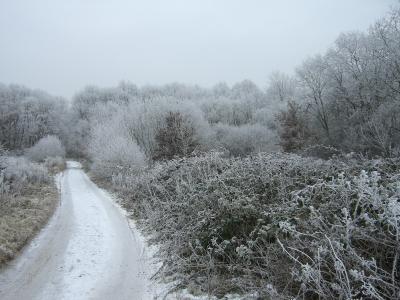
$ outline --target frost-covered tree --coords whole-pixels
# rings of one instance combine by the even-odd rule
[[[154,160],[158,160],[171,159],[175,157],[184,157],[190,155],[195,150],[199,143],[196,138],[196,134],[194,126],[188,118],[179,112],[174,112],[170,111],[165,118],[165,126],[159,129],[155,136],[156,146],[153,157]]]
[[[26,150],[26,156],[30,158],[33,161],[41,162],[50,157],[64,157],[66,153],[65,149],[60,140],[57,136],[52,136],[48,135],[40,139],[35,145],[30,148]]]
[[[311,133],[307,123],[307,119],[305,118],[305,114],[300,105],[294,102],[289,102],[287,110],[282,111],[277,117],[277,119],[280,123],[279,133],[280,137],[280,144],[283,150],[287,152],[294,152],[303,149],[306,145],[310,144]]]
[[[70,119],[74,125],[71,129],[71,136],[66,144],[69,153],[73,152],[79,155],[87,155],[88,143],[90,132],[101,120],[119,119],[127,135],[130,139],[134,140],[148,159],[152,159],[157,147],[156,134],[166,126],[166,118],[169,111],[180,112],[196,129],[195,136],[200,150],[209,150],[222,145],[216,141],[215,134],[217,124],[227,124],[231,126],[237,126],[248,125],[249,128],[258,123],[268,132],[273,129],[274,114],[267,109],[273,106],[268,100],[265,94],[252,81],[244,81],[235,85],[231,88],[225,84],[221,84],[209,89],[175,83],[162,86],[145,86],[139,88],[127,83],[122,83],[116,88],[101,89],[94,87],[89,87],[76,95],[72,106]],[[242,129],[235,132],[243,134],[243,139],[249,140],[257,135],[248,134],[247,130]],[[266,139],[258,139],[258,145],[255,149],[267,149],[270,142],[261,147],[261,142]]]
[[[278,151],[278,141],[273,131],[267,127],[257,124],[248,124],[240,126],[232,126],[224,124],[217,124],[214,128],[216,135],[217,144],[228,152],[229,155],[234,156],[245,156],[253,153],[266,152]]]
[[[97,123],[90,132],[90,140],[88,150],[90,157],[93,162],[93,171],[96,176],[109,179],[116,173],[129,169],[138,169],[145,165],[145,156],[135,141],[129,137],[128,132],[124,131],[123,125],[120,120],[112,119],[107,122]]]
[[[65,117],[68,113],[67,107],[63,99],[51,96],[42,91],[29,89],[18,85],[0,85],[0,142],[9,150],[21,150],[25,148],[30,147],[43,137],[50,134],[62,135],[65,131]]]
[[[295,79],[283,73],[279,72],[275,72],[270,75],[268,87],[266,93],[268,97],[276,103],[286,103],[290,101],[294,101],[296,94],[296,84]]]
[[[377,155],[392,156],[399,152],[398,131],[398,122],[395,116],[397,109],[397,104],[400,100],[399,75],[400,52],[399,48],[400,32],[399,28],[400,18],[400,9],[393,9],[389,15],[373,25],[367,33],[348,33],[340,35],[333,46],[326,53],[307,60],[297,69],[297,86],[298,92],[295,101],[303,105],[303,110],[308,112],[308,126],[315,133],[316,143],[337,148],[346,151],[352,151],[361,152],[368,155]]]

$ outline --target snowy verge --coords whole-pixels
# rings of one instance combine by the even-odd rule
[[[146,287],[147,295],[145,295],[151,299],[180,300],[215,300],[220,299],[214,296],[204,295],[192,295],[187,289],[183,289],[171,292],[177,284],[177,282],[161,281],[154,278],[157,273],[162,266],[162,262],[161,259],[157,258],[157,253],[160,248],[156,245],[149,243],[149,238],[142,233],[138,227],[136,220],[132,219],[129,212],[120,204],[120,200],[117,195],[104,189],[99,187],[99,190],[103,193],[104,197],[111,199],[114,206],[125,216],[133,235],[138,244],[137,246],[141,249],[141,257],[144,267],[143,271],[149,285]],[[243,296],[236,294],[225,295],[222,299],[233,300],[244,299]]]

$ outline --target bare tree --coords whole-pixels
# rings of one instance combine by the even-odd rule
[[[313,59],[307,60],[299,70],[298,68],[298,75],[303,87],[305,99],[315,115],[316,119],[323,129],[329,143],[331,139],[330,132],[329,111],[327,105],[327,100],[328,80],[327,76],[328,68],[322,56],[318,56]]]

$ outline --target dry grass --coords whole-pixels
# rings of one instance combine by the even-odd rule
[[[23,195],[14,197],[4,196],[0,200],[0,267],[8,261],[15,257],[18,253],[34,236],[46,223],[53,212],[55,208],[59,198],[57,190],[53,183],[33,186],[29,187]]]

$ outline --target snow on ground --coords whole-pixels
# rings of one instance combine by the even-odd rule
[[[7,269],[2,271],[0,275],[0,299],[73,299],[77,300],[84,299],[154,299],[154,294],[151,290],[148,263],[144,256],[144,240],[131,231],[127,219],[115,205],[107,193],[98,189],[81,169],[80,165],[75,162],[68,162],[68,168],[59,179],[59,183],[61,194],[61,204],[48,225]]]
[[[143,269],[146,278],[152,278],[153,275],[157,273],[162,264],[155,256],[159,248],[155,245],[150,245],[147,240],[147,239],[140,231],[137,226],[136,221],[128,217],[129,213],[124,208],[120,206],[117,199],[102,189],[100,189],[104,195],[111,198],[114,204],[127,219],[135,240],[137,241],[137,245],[141,247],[140,254],[143,265]],[[169,293],[169,292],[174,286],[174,282],[163,282],[150,280],[146,282],[147,286],[148,296],[154,299],[177,300],[217,300],[217,297],[206,295],[191,295],[188,290],[184,289]],[[229,294],[224,297],[225,300],[236,300],[243,299],[243,296],[235,294]],[[250,294],[248,299],[251,299]]]
[[[133,299],[137,300],[156,299],[189,299],[215,299],[208,297],[195,297],[188,294],[186,290],[166,295],[172,284],[164,284],[150,280],[161,265],[154,257],[158,247],[148,245],[145,238],[138,230],[135,222],[127,217],[127,212],[120,207],[107,192],[98,188],[82,170],[80,163],[69,161],[65,172],[55,177],[61,196],[60,205],[49,223],[21,254],[4,270],[0,271],[0,300],[14,300],[29,299],[44,300],[55,299],[59,300],[108,299],[118,300]]]

